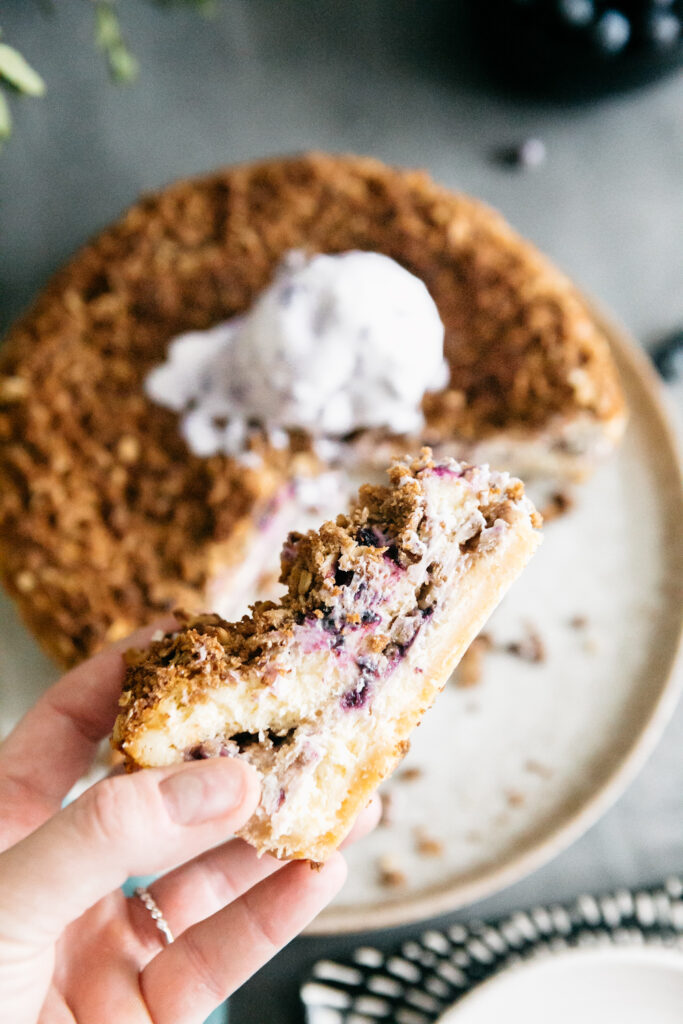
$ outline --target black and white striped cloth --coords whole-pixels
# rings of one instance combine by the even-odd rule
[[[469,990],[498,971],[520,960],[573,947],[650,944],[678,948],[683,952],[683,878],[673,877],[660,887],[632,891],[623,889],[602,896],[582,895],[572,903],[538,907],[526,912],[517,912],[493,924],[478,921],[453,925],[444,931],[426,930],[416,939],[404,942],[394,953],[386,954],[370,945],[360,946],[346,962],[319,960],[300,990],[308,1024],[375,1024],[381,1020],[393,1024],[430,1024]]]

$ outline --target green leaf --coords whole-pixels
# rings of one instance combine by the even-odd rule
[[[0,144],[11,135],[12,125],[12,119],[9,104],[3,92],[0,90]]]
[[[120,41],[121,37],[118,19],[113,9],[109,4],[103,3],[98,3],[95,12],[95,41],[97,46],[101,49],[107,51],[113,46],[116,46]]]
[[[0,43],[0,76],[6,80],[19,91],[32,96],[42,96],[45,92],[45,84],[41,76],[33,69],[19,52],[9,45]]]
[[[107,0],[100,0],[96,3],[95,14],[95,43],[105,53],[111,77],[116,81],[122,83],[128,83],[136,78],[139,70],[138,62],[127,46],[122,36],[118,17],[111,2]]]
[[[119,44],[110,48],[108,54],[108,62],[111,73],[115,80],[122,83],[127,83],[132,81],[137,77],[139,70],[139,65],[137,60],[134,56],[126,47],[123,43]]]

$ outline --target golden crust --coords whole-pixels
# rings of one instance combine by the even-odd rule
[[[0,361],[0,573],[29,625],[59,662],[69,665],[179,602],[198,608],[216,556],[229,559],[232,541],[264,514],[298,461],[315,462],[301,437],[283,454],[263,448],[264,468],[255,473],[220,455],[204,460],[190,454],[176,429],[175,415],[148,402],[141,389],[145,374],[163,358],[168,339],[189,329],[202,329],[246,309],[268,281],[281,255],[293,246],[333,252],[356,248],[377,250],[394,257],[426,282],[444,319],[452,386],[424,403],[429,426],[435,437],[484,437],[500,430],[542,430],[549,422],[581,415],[607,427],[623,417],[623,397],[605,340],[569,282],[485,205],[438,187],[424,173],[396,170],[370,159],[314,154],[225,169],[206,178],[182,181],[142,200],[86,246],[57,274],[8,337]]]

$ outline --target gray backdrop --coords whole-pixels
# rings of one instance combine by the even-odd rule
[[[15,134],[0,155],[0,329],[4,330],[66,256],[142,191],[225,162],[312,147],[370,153],[392,162],[427,167],[439,181],[486,198],[622,319],[646,346],[683,322],[683,80],[679,76],[635,93],[576,108],[532,105],[489,91],[479,82],[457,22],[457,5],[439,0],[320,0],[225,0],[210,23],[183,9],[163,13],[135,0],[121,0],[119,7],[128,39],[143,64],[136,86],[113,87],[92,44],[92,14],[84,0],[60,0],[58,13],[42,16],[39,2],[1,0],[0,23],[5,40],[18,46],[42,72],[50,88],[45,99],[14,101]],[[540,901],[569,897],[582,890],[652,881],[683,868],[683,712],[681,708],[651,761],[618,804],[586,836],[548,866],[470,913],[492,915]],[[342,953],[354,940],[299,940],[240,991],[231,1004],[232,1022],[297,1021],[296,978],[316,956]],[[492,160],[494,150],[531,135],[544,139],[548,161],[536,171],[514,172]],[[389,946],[412,929],[381,934],[380,944]]]

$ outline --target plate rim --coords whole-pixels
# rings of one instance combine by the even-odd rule
[[[540,841],[514,853],[500,866],[486,866],[471,877],[454,876],[412,895],[354,906],[331,906],[323,910],[303,931],[306,936],[338,935],[359,932],[372,932],[422,921],[451,912],[492,896],[529,875],[569,847],[603,816],[635,778],[653,752],[677,705],[683,686],[683,672],[678,678],[675,670],[683,652],[683,605],[677,623],[673,628],[671,650],[663,669],[657,696],[625,751],[606,774],[601,784],[566,818],[550,825]],[[664,441],[660,456],[667,460],[672,470],[672,485],[678,497],[678,504],[683,512],[683,470],[679,445],[667,407],[667,400],[661,383],[648,357],[630,332],[612,313],[581,290],[580,297],[606,336],[620,373],[634,381],[648,404]],[[675,554],[676,561],[683,561],[683,534],[679,532]]]

